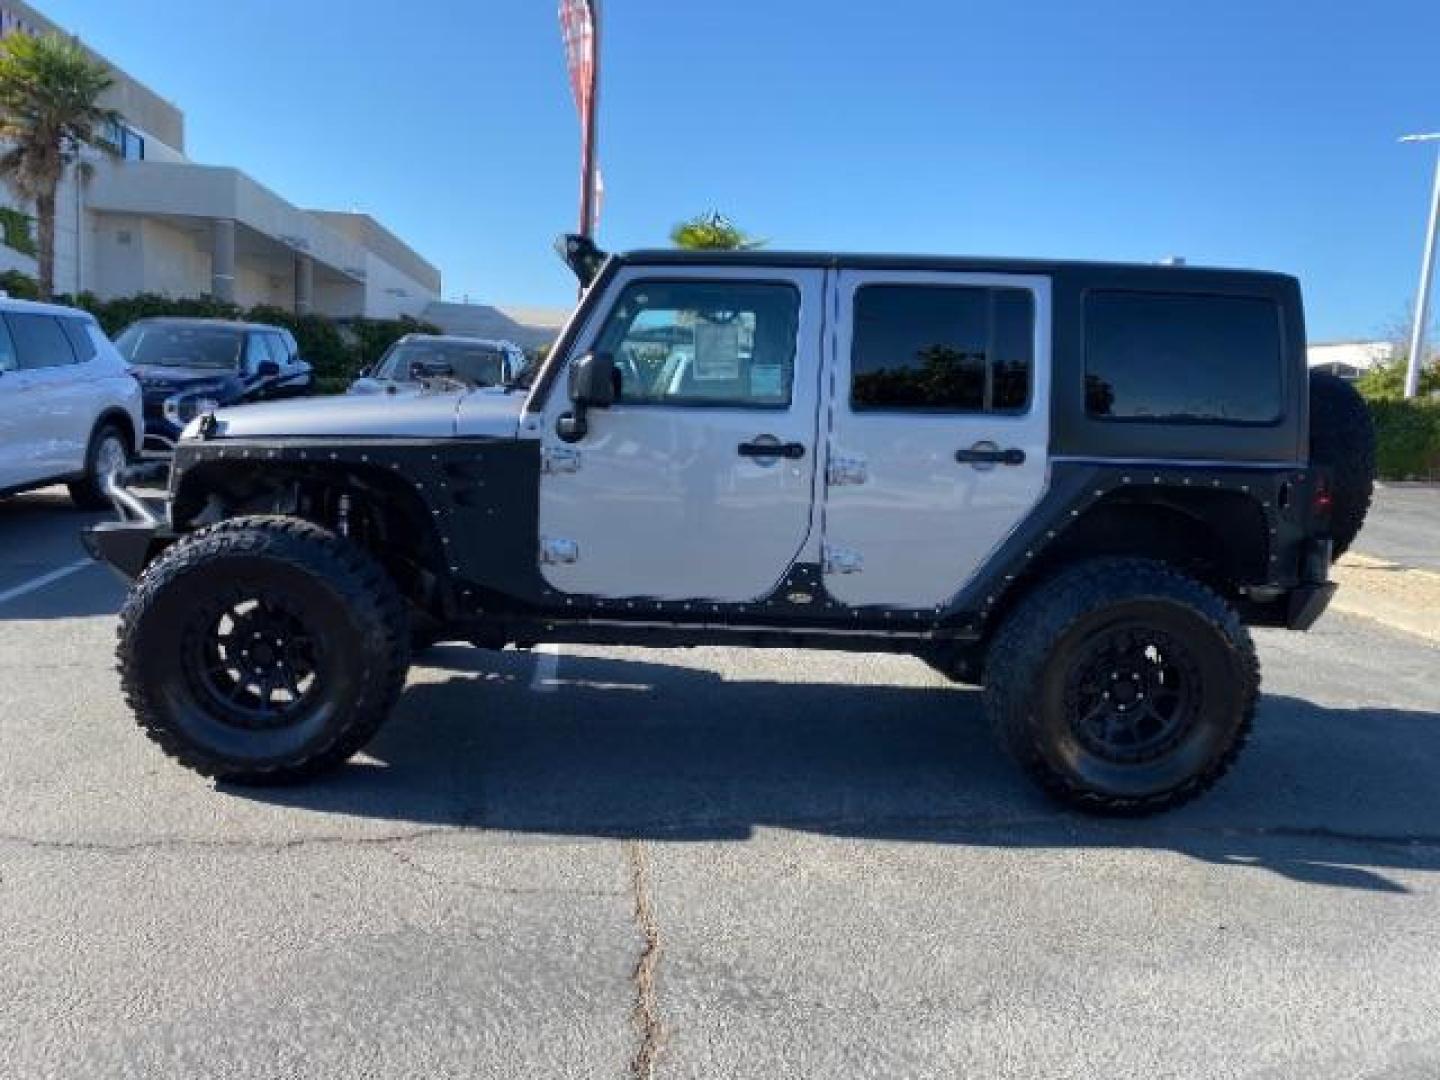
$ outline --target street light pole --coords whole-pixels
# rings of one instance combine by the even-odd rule
[[[1437,242],[1437,232],[1440,228],[1440,152],[1437,153],[1431,204],[1412,330],[1405,385],[1405,398],[1413,398],[1418,395],[1420,374],[1423,361]],[[1440,141],[1440,132],[1404,136],[1400,142],[1425,142]]]

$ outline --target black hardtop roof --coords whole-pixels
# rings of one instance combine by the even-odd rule
[[[1091,272],[1109,277],[1121,274],[1128,276],[1153,275],[1160,281],[1211,279],[1293,281],[1293,276],[1271,271],[1164,263],[1131,263],[1082,260],[1040,259],[970,255],[901,254],[763,250],[741,251],[702,251],[679,249],[638,249],[615,256],[622,263],[669,266],[719,265],[781,268],[785,267],[1009,273],[1052,275],[1081,275]]]

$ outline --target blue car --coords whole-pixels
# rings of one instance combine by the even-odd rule
[[[273,325],[215,319],[166,317],[139,320],[125,329],[114,342],[142,387],[146,442],[167,450],[194,416],[226,406],[311,393],[315,384],[312,366],[300,358],[296,341],[287,329]]]

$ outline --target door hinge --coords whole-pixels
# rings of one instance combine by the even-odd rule
[[[579,471],[581,463],[581,452],[575,448],[561,446],[547,445],[542,448],[542,472],[548,474],[574,473]]]
[[[832,455],[828,461],[826,472],[827,485],[833,487],[864,484],[868,478],[868,464],[863,458]]]
[[[542,564],[569,564],[577,562],[579,557],[579,551],[577,542],[573,540],[564,538],[542,537],[540,545],[540,557]]]
[[[822,569],[825,574],[851,574],[863,572],[863,557],[856,551],[827,545],[822,548]]]

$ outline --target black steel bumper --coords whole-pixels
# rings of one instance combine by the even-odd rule
[[[174,536],[161,512],[129,489],[128,485],[161,479],[167,475],[169,466],[167,462],[150,462],[121,470],[110,483],[108,492],[120,516],[118,520],[99,523],[81,531],[82,544],[93,559],[108,563],[127,578],[135,579],[155,555],[173,540]]]
[[[1287,628],[1303,632],[1310,629],[1327,608],[1337,588],[1336,584],[1328,580],[1330,567],[1333,560],[1333,542],[1329,536],[1321,536],[1306,541],[1301,551],[1301,584],[1289,592],[1286,621]]]

